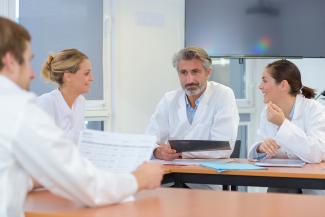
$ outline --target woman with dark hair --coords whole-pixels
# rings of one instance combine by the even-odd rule
[[[265,108],[261,115],[260,126],[258,132],[258,141],[252,147],[249,153],[249,158],[253,159],[274,158],[281,158],[300,159],[308,163],[318,163],[325,160],[325,107],[312,98],[315,96],[314,90],[308,87],[302,85],[300,72],[296,65],[287,60],[278,60],[268,65],[263,73],[262,81],[259,87],[264,97]]]

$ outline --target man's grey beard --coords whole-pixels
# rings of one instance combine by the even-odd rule
[[[195,86],[195,88],[190,90],[185,88],[184,86],[183,88],[187,96],[193,96],[201,94],[205,89],[206,88],[206,84],[202,85]]]

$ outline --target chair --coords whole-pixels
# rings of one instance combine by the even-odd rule
[[[236,140],[234,148],[232,154],[231,153],[230,158],[240,158],[241,142],[241,140]]]

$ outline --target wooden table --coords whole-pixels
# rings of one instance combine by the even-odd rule
[[[215,170],[206,168],[199,166],[187,166],[165,165],[167,173],[164,177],[163,183],[174,181],[176,186],[181,187],[186,183],[213,184],[240,186],[253,186],[268,187],[291,188],[320,189],[325,189],[325,163],[318,164],[307,164],[301,168],[270,167],[265,170],[250,170],[230,171],[218,172]],[[247,160],[237,160],[240,162],[249,163]]]
[[[308,216],[319,217],[324,216],[324,211],[325,197],[319,196],[296,195],[282,194],[248,193],[236,192],[221,192],[201,190],[177,189],[164,188],[151,191],[147,191],[136,195],[137,199],[133,202],[128,202],[117,205],[106,206],[98,208],[82,208],[81,206],[69,201],[53,195],[48,192],[37,192],[29,194],[25,205],[26,217],[51,217],[55,216],[68,217],[151,217],[155,216],[160,217],[207,217],[211,216],[234,217],[278,217],[285,216],[304,217]]]

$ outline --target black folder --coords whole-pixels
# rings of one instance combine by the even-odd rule
[[[169,143],[172,149],[175,149],[178,153],[183,152],[203,151],[216,150],[231,150],[231,148],[229,142],[230,141],[223,141],[203,140],[169,140]]]

